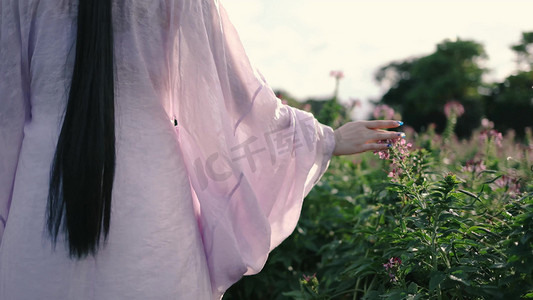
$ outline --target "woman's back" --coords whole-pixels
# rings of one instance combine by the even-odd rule
[[[318,123],[310,114],[282,105],[259,74],[251,68],[237,35],[217,0],[113,1],[113,21],[115,61],[115,111],[116,161],[109,237],[96,256],[71,260],[63,235],[59,235],[55,251],[46,229],[46,210],[51,164],[61,128],[69,87],[75,50],[77,1],[2,0],[0,32],[0,205],[0,228],[0,299],[216,299],[244,274],[254,274],[261,270],[270,251],[292,232],[297,222],[303,198],[327,168],[335,143],[332,129]],[[178,121],[179,135],[174,126],[173,118]]]
[[[97,256],[79,260],[70,260],[63,236],[59,237],[55,252],[45,230],[45,213],[50,167],[60,130],[70,82],[75,45],[77,8],[68,1],[9,1],[19,5],[22,49],[28,49],[28,56],[21,55],[23,69],[29,69],[26,91],[31,108],[31,117],[24,127],[24,138],[21,147],[8,222],[2,241],[0,253],[0,299],[207,299],[211,297],[211,288],[201,239],[192,205],[189,183],[174,129],[169,117],[171,72],[170,59],[173,51],[170,24],[174,7],[166,7],[175,1],[116,1],[114,12],[116,78],[116,172],[113,192],[112,221],[108,240]]]

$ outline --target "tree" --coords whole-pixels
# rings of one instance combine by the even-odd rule
[[[512,46],[511,49],[517,54],[517,58],[518,70],[529,71],[533,71],[533,32],[523,32],[521,40],[518,44]]]
[[[485,98],[486,106],[486,116],[495,123],[495,127],[500,131],[505,131],[511,129],[515,130],[518,136],[523,136],[525,127],[533,125],[533,32],[523,32],[521,41],[517,44],[511,47],[517,56],[517,70],[515,75],[511,75],[502,82],[494,85],[490,94]]]
[[[443,110],[445,103],[454,100],[459,102],[465,107],[466,113],[458,120],[457,129],[458,135],[463,136],[470,134],[471,130],[477,127],[483,114],[482,96],[478,91],[482,83],[482,75],[486,70],[480,66],[486,55],[482,45],[474,41],[456,39],[456,41],[446,40],[437,45],[435,52],[423,57],[413,58],[398,62],[391,63],[379,69],[375,77],[380,85],[388,89],[379,102],[393,107],[401,113],[405,122],[419,131],[430,123],[436,123],[438,132],[445,129],[446,120]]]

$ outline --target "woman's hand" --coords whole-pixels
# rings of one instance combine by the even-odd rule
[[[403,138],[405,134],[398,132],[392,132],[384,130],[383,129],[400,127],[403,123],[402,122],[390,120],[377,120],[375,121],[354,121],[345,124],[334,131],[336,144],[333,155],[346,155],[360,153],[367,151],[378,151],[386,149],[391,146],[386,143],[378,143],[378,141]]]

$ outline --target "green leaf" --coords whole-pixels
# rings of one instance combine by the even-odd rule
[[[412,294],[416,294],[416,293],[418,289],[418,285],[414,282],[413,281],[410,285],[409,283],[408,289],[408,293]]]
[[[470,286],[470,282],[461,278],[457,277],[453,275],[452,275],[447,276],[452,280],[457,281],[467,286]]]
[[[429,284],[429,288],[430,292],[432,291],[440,284],[446,279],[446,275],[444,273],[440,272],[434,272],[431,276]]]

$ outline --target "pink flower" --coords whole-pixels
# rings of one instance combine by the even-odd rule
[[[486,170],[486,166],[484,164],[483,160],[476,161],[474,160],[468,160],[466,163],[466,164],[462,169],[463,172],[469,172],[473,173],[480,172]]]
[[[304,111],[311,112],[311,104],[308,103],[304,105],[303,108]]]
[[[412,148],[412,144],[411,143],[407,143],[405,139],[401,138],[403,139],[397,140],[396,141],[396,148],[402,156],[408,156],[411,148]]]
[[[494,123],[486,118],[483,118],[481,122],[482,127],[485,129],[490,129],[494,128]]]
[[[343,71],[338,70],[334,70],[330,72],[330,76],[336,78],[338,80],[342,79],[343,77],[344,79],[344,75]]]
[[[457,101],[451,101],[447,103],[446,103],[444,107],[444,111],[447,118],[450,118],[452,115],[456,117],[459,117],[464,114],[465,110],[463,105]]]
[[[515,178],[512,178],[506,175],[503,175],[492,183],[498,188],[506,188],[507,194],[508,192],[511,197],[514,197],[520,194],[520,188],[519,179]]]
[[[384,160],[388,160],[390,157],[390,149],[384,149],[386,150],[377,151],[373,151],[375,152],[373,153],[378,155],[380,159]],[[386,143],[392,146],[392,140],[388,140],[384,141],[380,141],[376,142],[379,144],[383,144]]]
[[[303,274],[303,278],[305,281],[309,283],[313,278],[316,278],[316,273],[313,273],[315,274],[308,276],[310,275],[307,275]]]
[[[379,105],[374,108],[373,115],[375,119],[384,119],[389,120],[394,118],[395,110],[390,107],[387,105]]]
[[[386,150],[376,151],[373,153],[378,155],[380,159],[384,160],[388,160],[390,158],[390,154],[389,149],[384,149]],[[392,141],[388,140],[387,139],[387,143],[389,143]],[[377,143],[382,143],[381,141]]]
[[[388,140],[384,141],[380,143],[387,143],[392,146],[388,149],[373,152],[378,155],[380,159],[387,160],[391,159],[391,163],[390,166],[391,170],[387,176],[394,182],[400,182],[400,176],[404,174],[404,170],[402,169],[402,165],[405,160],[410,154],[410,149],[414,146],[410,143],[407,143],[405,139],[401,138],[402,139]]]
[[[483,142],[489,139],[495,142],[495,144],[499,147],[503,146],[502,145],[501,143],[503,139],[503,138],[502,134],[496,130],[492,129],[488,130],[484,130],[481,132],[479,137],[482,142]]]
[[[377,143],[387,143],[392,146],[391,147],[390,149],[386,149],[381,151],[376,151],[373,153],[378,155],[380,159],[390,159],[390,152],[391,150],[395,150],[400,155],[400,159],[404,159],[404,158],[409,156],[410,150],[413,146],[412,143],[407,143],[405,139],[401,138],[402,139],[388,140],[387,140],[383,142],[381,141]]]
[[[387,263],[383,264],[383,266],[388,273],[391,282],[397,282],[398,280],[397,276],[396,275],[402,262],[400,258],[396,257],[393,257],[389,259]]]

